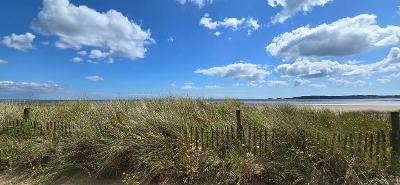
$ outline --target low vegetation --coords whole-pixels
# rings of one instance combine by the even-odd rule
[[[314,110],[287,105],[261,106],[242,104],[235,100],[228,100],[221,102],[175,98],[149,100],[96,102],[90,101],[70,101],[59,103],[11,102],[0,103],[0,175],[23,174],[34,184],[53,184],[63,178],[82,176],[92,179],[112,179],[114,183],[127,184],[366,184],[394,184],[399,182],[396,169],[384,160],[377,162],[356,152],[351,153],[344,147],[332,147],[332,137],[339,132],[343,134],[383,131],[389,133],[390,125],[388,113],[370,112],[357,112],[339,113],[326,110]],[[205,151],[197,150],[187,141],[188,125],[203,126],[236,125],[235,111],[238,107],[242,112],[243,125],[256,124],[274,132],[275,148],[268,148],[268,156],[260,157],[251,153],[239,143],[222,154],[217,151]],[[31,135],[28,128],[17,133],[9,129],[8,120],[22,119],[22,110],[26,107],[32,108],[32,120],[42,123],[51,120],[64,121],[76,124],[80,128],[70,137],[49,137],[45,135]],[[308,146],[314,146],[304,148],[304,142]]]

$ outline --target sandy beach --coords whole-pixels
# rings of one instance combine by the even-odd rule
[[[326,109],[331,110],[337,112],[342,112],[361,111],[374,111],[387,112],[391,112],[400,111],[400,105],[322,105],[308,104],[304,104],[302,105],[297,105],[295,106],[302,107],[316,109]]]
[[[325,99],[316,99],[314,100],[273,100],[261,101],[255,100],[256,101],[247,100],[242,102],[249,104],[266,105],[274,105],[287,104],[296,106],[300,107],[316,109],[326,109],[338,112],[361,111],[378,111],[385,112],[400,111],[400,99],[346,99],[348,100],[340,99],[333,99],[329,100]]]

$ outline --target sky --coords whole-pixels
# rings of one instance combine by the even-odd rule
[[[245,98],[252,99],[302,96],[307,95],[400,94],[400,1],[396,0],[185,0],[39,0],[32,1],[9,0],[0,2],[0,77],[0,99],[107,99],[176,96],[210,98]]]

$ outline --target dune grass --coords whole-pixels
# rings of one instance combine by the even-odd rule
[[[4,129],[0,130],[0,174],[22,172],[30,177],[33,183],[42,184],[55,182],[61,177],[81,174],[93,178],[113,179],[124,184],[275,184],[354,184],[377,183],[396,183],[398,178],[397,173],[388,163],[376,163],[357,154],[350,155],[339,148],[332,150],[329,142],[335,133],[357,133],[383,130],[388,133],[390,126],[387,113],[371,112],[357,112],[339,113],[326,110],[314,110],[287,105],[265,106],[246,105],[234,100],[219,102],[178,98],[167,98],[150,100],[97,102],[85,101],[73,101],[54,104],[41,104],[33,102],[17,103],[0,103],[0,127],[5,128],[7,120],[20,119],[24,107],[32,107],[32,119],[41,122],[52,120],[73,122],[81,128],[73,137],[57,138],[12,133]],[[205,152],[196,150],[185,141],[188,124],[202,126],[235,125],[235,111],[238,107],[242,110],[243,124],[255,124],[274,130],[277,146],[269,152],[272,157],[257,157],[248,152],[240,145],[235,146],[222,156],[216,151]],[[301,151],[299,143],[306,141],[315,146]],[[318,135],[322,141],[306,140],[313,135]]]

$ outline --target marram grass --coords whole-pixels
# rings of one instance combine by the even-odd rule
[[[357,154],[350,155],[339,147],[333,150],[330,143],[332,136],[339,132],[343,134],[373,132],[382,130],[389,134],[390,126],[387,113],[365,112],[336,113],[326,110],[314,110],[294,107],[290,105],[260,106],[242,104],[235,100],[229,100],[221,102],[176,98],[150,100],[93,102],[89,101],[72,101],[54,104],[24,103],[0,103],[0,128],[7,128],[7,120],[20,119],[24,107],[32,108],[32,119],[39,122],[54,121],[65,121],[77,124],[80,129],[72,137],[55,139],[50,137],[34,136],[12,133],[4,129],[0,131],[0,174],[14,175],[22,174],[33,184],[57,184],[61,178],[70,178],[111,179],[113,183],[128,184],[351,184],[398,183],[396,173],[387,161],[378,163]],[[276,147],[268,151],[270,156],[260,158],[250,153],[239,143],[222,155],[215,151],[198,151],[186,142],[187,125],[198,126],[236,126],[235,112],[236,108],[242,110],[243,125],[254,124],[275,132]],[[300,150],[300,143],[308,143],[318,146]],[[320,140],[314,140],[307,137],[318,134]],[[78,184],[88,184],[91,180],[79,182],[69,181]]]

